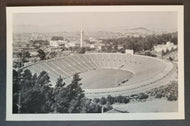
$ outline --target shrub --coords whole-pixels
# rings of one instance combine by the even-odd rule
[[[144,93],[140,93],[139,95],[139,99],[147,99],[149,96],[148,95]]]
[[[113,98],[111,95],[108,95],[107,99],[106,99],[108,103],[112,104],[116,103],[115,102],[114,96]]]
[[[129,99],[128,97],[125,97],[123,101],[124,104],[125,102],[125,104],[131,101]]]
[[[176,101],[177,99],[177,95],[174,93],[169,93],[171,94],[167,95],[167,100],[170,101]]]
[[[104,107],[104,112],[108,111],[112,109],[113,109],[113,108],[110,103],[107,103]]]
[[[107,102],[105,97],[102,97],[99,102],[101,105],[105,105],[106,103]]]
[[[157,93],[155,97],[156,98],[162,98],[162,94],[161,93]]]
[[[94,97],[93,102],[98,103],[99,103],[100,99],[99,98],[95,98]]]

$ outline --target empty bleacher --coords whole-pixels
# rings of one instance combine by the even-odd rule
[[[172,70],[173,66],[172,64],[156,58],[144,56],[136,55],[129,55],[117,53],[88,53],[86,54],[79,54],[67,56],[66,57],[53,60],[43,61],[34,64],[27,67],[22,68],[25,69],[30,69],[32,73],[36,73],[38,74],[38,76],[41,71],[46,71],[50,74],[50,79],[52,82],[56,81],[59,76],[61,76],[67,78],[71,77],[76,73],[81,73],[93,70],[100,69],[117,69],[126,70],[131,72],[134,74],[132,78],[122,85],[127,86],[136,86],[134,85],[142,86],[147,84],[148,83],[154,83],[155,81],[160,79],[164,77],[168,73]],[[114,88],[110,90],[116,90]],[[97,91],[98,92],[102,90]]]

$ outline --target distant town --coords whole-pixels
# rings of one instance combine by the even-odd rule
[[[108,32],[98,31],[95,35],[87,33],[83,30],[76,32],[71,33],[67,32],[57,33],[13,33],[13,68],[19,68],[38,61],[43,60],[62,57],[75,54],[91,53],[96,52],[118,53],[135,54],[146,55],[156,57],[161,57],[167,53],[177,49],[177,32],[165,33],[157,33],[151,32],[144,28],[138,27],[140,28],[133,29],[127,33],[123,34],[119,32]],[[172,60],[175,60],[176,57],[168,57]]]

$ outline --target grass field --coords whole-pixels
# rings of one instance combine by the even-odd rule
[[[108,69],[96,69],[98,70],[94,70],[90,71],[80,74],[80,76],[82,79],[81,81],[83,85],[81,86],[85,89],[94,89],[107,88],[111,88],[115,87],[122,86],[123,83],[121,82],[124,82],[130,79],[133,75],[131,72],[122,70]]]

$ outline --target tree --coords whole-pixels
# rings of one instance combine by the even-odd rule
[[[85,98],[84,92],[80,86],[81,86],[81,83],[79,82],[81,79],[78,74],[75,74],[74,73],[72,82],[68,86],[64,87],[65,84],[64,84],[62,79],[60,78],[58,78],[54,91],[55,99],[54,98],[55,104],[54,108],[56,112],[65,113],[79,113],[83,111],[84,110]]]
[[[107,103],[106,104],[104,108],[104,112],[108,111],[112,109],[113,109],[113,108],[109,102]]]
[[[43,109],[42,111],[42,106],[45,105],[45,101],[46,101],[44,94],[39,90],[41,89],[36,88],[32,88],[24,92],[22,92],[21,105],[21,113],[44,113]]]
[[[101,113],[101,106],[98,104],[91,101],[93,100],[83,97],[85,98],[80,99],[82,100],[82,105],[81,103],[82,107],[80,111],[80,113]]]
[[[31,57],[29,51],[24,51],[23,54],[23,58],[24,62],[28,62],[28,59]]]
[[[25,72],[22,73],[22,81],[21,82],[22,90],[26,90],[33,86],[31,79],[32,81],[32,74],[30,70],[28,69],[27,69],[23,71]]]
[[[100,104],[103,105],[107,104],[106,103],[106,101],[105,97],[102,97],[100,100]]]
[[[50,80],[50,78],[47,72],[46,71],[42,71],[38,77],[37,80],[36,80],[38,85],[41,86],[46,85],[46,84],[50,86],[49,84]]]
[[[19,75],[19,73],[15,70],[13,70],[13,113],[18,113],[18,108],[17,103],[18,105],[18,99],[19,95],[18,95],[20,90]]]
[[[16,93],[18,93],[19,89],[20,90],[19,77],[19,73],[15,70],[13,70],[13,94]]]
[[[27,51],[22,51],[24,52],[19,52],[17,55],[18,58],[20,59],[19,62],[18,66],[20,67],[24,66],[24,63],[28,62],[30,57],[31,57],[29,52]],[[17,66],[17,65],[16,64],[16,66]]]
[[[46,71],[42,71],[38,77],[36,74],[32,75],[30,71],[31,70],[25,70],[22,75],[22,80],[20,80],[21,86],[20,95],[21,93],[21,100],[20,104],[21,108],[21,113],[48,113],[52,111],[49,103],[52,103],[50,102],[52,95],[52,89],[50,86],[49,81],[50,83],[49,76]]]
[[[82,48],[79,48],[79,52],[77,53],[81,54],[84,54],[86,50],[83,46]]]
[[[145,93],[140,93],[138,98],[142,100],[143,99],[147,99],[149,96]]]
[[[81,112],[90,113],[88,112],[93,113],[101,112],[101,108],[99,104],[97,103],[91,102],[93,101],[87,98],[86,99],[84,92],[81,87],[82,84],[80,82],[81,78],[79,77],[78,73],[73,76],[73,78],[72,82],[68,85],[66,85],[62,77],[60,76],[57,80],[56,84],[54,88],[52,88],[50,82],[50,78],[47,72],[43,71],[37,77],[37,74],[32,74],[30,70],[26,69],[23,73],[22,70],[17,71],[13,71],[13,82],[14,86],[13,93],[14,94],[13,99],[13,111],[14,113],[18,113],[18,107],[17,105],[21,106],[21,108],[19,112],[24,113],[48,113],[52,112],[65,113],[83,113]],[[20,99],[19,101],[17,100]]]
[[[161,52],[161,57],[164,58],[162,57],[166,54],[165,53],[163,49]]]
[[[117,102],[122,103],[123,103],[123,96],[120,95],[116,97]]]
[[[53,95],[54,96],[53,105],[54,112],[57,113],[57,112],[60,113],[68,113],[69,101],[68,95],[65,87],[63,88],[64,87],[60,88],[56,87],[54,90]]]
[[[93,101],[87,98],[86,99],[84,92],[81,87],[82,84],[80,82],[81,78],[79,77],[78,73],[73,75],[73,79],[71,83],[72,84],[70,84],[66,86],[61,77],[59,77],[56,83],[56,85],[53,93],[54,95],[54,102],[53,104],[54,112],[63,113],[94,113],[101,112],[101,107],[97,103],[91,102]]]
[[[53,104],[52,102],[53,106],[53,109],[55,113],[59,112],[62,113],[67,112],[67,108],[68,104],[67,106],[68,98],[66,97],[67,95],[67,93],[64,86],[65,86],[65,83],[63,81],[63,77],[62,79],[60,75],[59,78],[57,80],[55,87],[53,91],[53,102],[52,100]]]
[[[41,60],[45,60],[46,59],[46,55],[44,51],[41,49],[40,49],[36,52],[38,52],[38,56],[39,56]]]
[[[107,100],[108,103],[113,104],[115,99],[113,99],[115,98],[110,95],[108,95]]]
[[[126,103],[130,102],[130,101],[128,97],[124,97],[123,102],[123,103],[127,104]]]
[[[169,60],[172,61],[173,61],[173,59],[170,55]]]
[[[80,78],[78,73],[77,73],[73,75],[73,79],[70,85],[67,86],[69,87],[67,87],[69,91],[69,95],[68,95],[70,103],[68,111],[69,113],[73,113],[80,112],[82,106],[81,105],[81,101],[83,97],[84,99],[85,94],[84,96],[84,92],[81,87],[82,83],[80,83],[78,82],[82,79]]]
[[[64,84],[63,79],[60,75],[58,79],[57,77],[57,81],[55,87],[58,88],[60,87],[61,88],[65,86],[65,82]]]
[[[100,99],[98,98],[94,98],[93,101],[95,103],[99,103]]]

